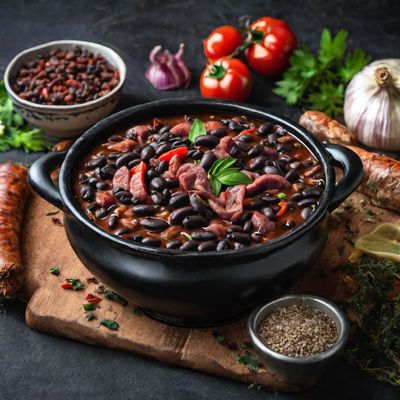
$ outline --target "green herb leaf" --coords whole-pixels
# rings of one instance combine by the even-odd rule
[[[136,306],[133,310],[133,313],[137,316],[143,316],[143,313],[141,309],[137,307]]]
[[[58,267],[52,267],[51,269],[50,267],[48,271],[52,274],[58,276],[60,273],[60,271]]]
[[[241,172],[227,172],[221,174],[217,176],[217,179],[223,184],[229,186],[231,186],[243,184],[248,184],[252,183],[252,180],[245,174]]]
[[[81,279],[73,278],[68,278],[70,279],[66,279],[66,281],[72,284],[72,289],[75,290],[82,290],[84,288],[84,284],[79,280]]]
[[[236,358],[236,363],[241,364],[248,368],[251,371],[257,371],[258,367],[262,366],[261,365],[258,359],[255,357],[249,354],[244,354],[246,355],[237,355]]]
[[[128,301],[124,298],[118,294],[111,290],[107,288],[104,289],[104,294],[105,298],[110,299],[108,300],[114,301],[124,306],[128,305]]]
[[[229,340],[224,336],[219,333],[219,331],[215,331],[217,330],[213,331],[213,336],[216,341],[221,345],[226,346],[229,344]]]
[[[97,308],[96,304],[89,303],[87,304],[83,304],[83,306],[84,310],[89,311],[95,310]]]
[[[106,327],[111,330],[116,330],[118,329],[119,325],[116,321],[109,319],[102,319],[100,322],[100,324]]]
[[[200,119],[195,119],[192,124],[191,128],[189,132],[189,140],[193,143],[194,143],[197,137],[201,136],[206,135],[206,130],[205,126]]]
[[[281,192],[279,193],[278,193],[277,197],[282,200],[285,199],[287,198],[285,197],[287,197],[285,193]]]
[[[285,98],[287,105],[293,105],[302,103],[312,108],[326,113],[332,116],[340,115],[343,111],[343,100],[345,87],[355,74],[361,70],[371,59],[366,53],[359,49],[345,55],[347,44],[347,31],[341,30],[333,37],[329,30],[324,29],[321,36],[319,53],[316,57],[305,45],[295,50],[290,60],[290,66],[272,92]]]
[[[181,232],[181,235],[185,236],[188,240],[192,240],[192,236],[189,234],[185,232]]]
[[[90,321],[96,318],[94,313],[92,312],[89,312],[85,313],[85,318],[89,321]]]

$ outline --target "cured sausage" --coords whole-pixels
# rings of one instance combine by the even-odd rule
[[[358,154],[363,163],[364,173],[363,179],[360,186],[357,190],[370,197],[373,204],[382,208],[400,212],[400,162],[394,159],[372,152],[370,152],[359,147],[350,145],[355,142],[355,138],[348,128],[342,125],[335,120],[320,112],[314,111],[306,111],[300,118],[299,122],[303,126],[311,133],[320,140],[345,145]]]
[[[27,180],[27,168],[17,164],[10,163],[0,164],[0,297],[6,297],[11,295],[21,288],[23,280],[23,267],[20,255],[20,235],[24,214],[25,204],[30,192],[29,186]]]

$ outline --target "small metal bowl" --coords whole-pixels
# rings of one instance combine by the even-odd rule
[[[348,338],[349,328],[348,320],[342,311],[334,304],[320,297],[308,295],[289,295],[280,298],[260,307],[253,311],[248,320],[248,332],[256,352],[267,369],[274,373],[280,380],[299,385],[303,387],[309,387],[315,384],[327,369],[334,361],[343,349]],[[336,342],[330,349],[325,352],[310,356],[298,357],[285,355],[274,351],[269,348],[262,342],[258,332],[258,328],[267,315],[279,308],[289,306],[294,304],[305,305],[319,309],[328,315],[335,324],[338,332],[338,338]]]

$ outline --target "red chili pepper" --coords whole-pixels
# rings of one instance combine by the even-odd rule
[[[281,207],[280,209],[275,216],[280,217],[288,210],[288,205],[286,201],[282,200],[277,204]]]
[[[90,293],[85,297],[85,299],[86,301],[91,304],[97,304],[103,300],[101,298]]]
[[[44,96],[42,97],[47,98],[49,94],[48,89],[49,88],[46,87],[42,88],[40,92],[41,96]]]
[[[257,128],[249,128],[251,129],[247,129],[241,132],[240,131],[240,135],[248,134],[252,134],[256,132],[257,130]]]
[[[73,285],[73,284],[69,282],[65,282],[61,284],[61,287],[64,289],[72,289]]]
[[[161,161],[165,161],[170,162],[170,161],[174,155],[178,156],[180,158],[184,158],[187,156],[188,152],[188,148],[186,147],[179,147],[175,149],[174,149],[162,154],[158,159],[161,163]]]
[[[138,165],[135,166],[131,169],[131,173],[134,174],[140,172],[143,176],[143,178],[147,168],[147,166],[145,162],[141,161]]]

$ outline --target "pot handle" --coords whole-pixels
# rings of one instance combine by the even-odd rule
[[[28,176],[29,182],[31,186],[39,195],[59,209],[63,210],[63,204],[59,190],[53,182],[51,178],[51,174],[55,169],[61,165],[66,156],[67,152],[49,152],[34,162],[29,169]]]
[[[338,207],[361,183],[363,176],[363,164],[360,158],[356,153],[344,146],[332,144],[325,144],[325,148],[331,156],[333,164],[343,171],[343,177],[336,183],[336,190],[329,207],[329,211],[332,211]]]

